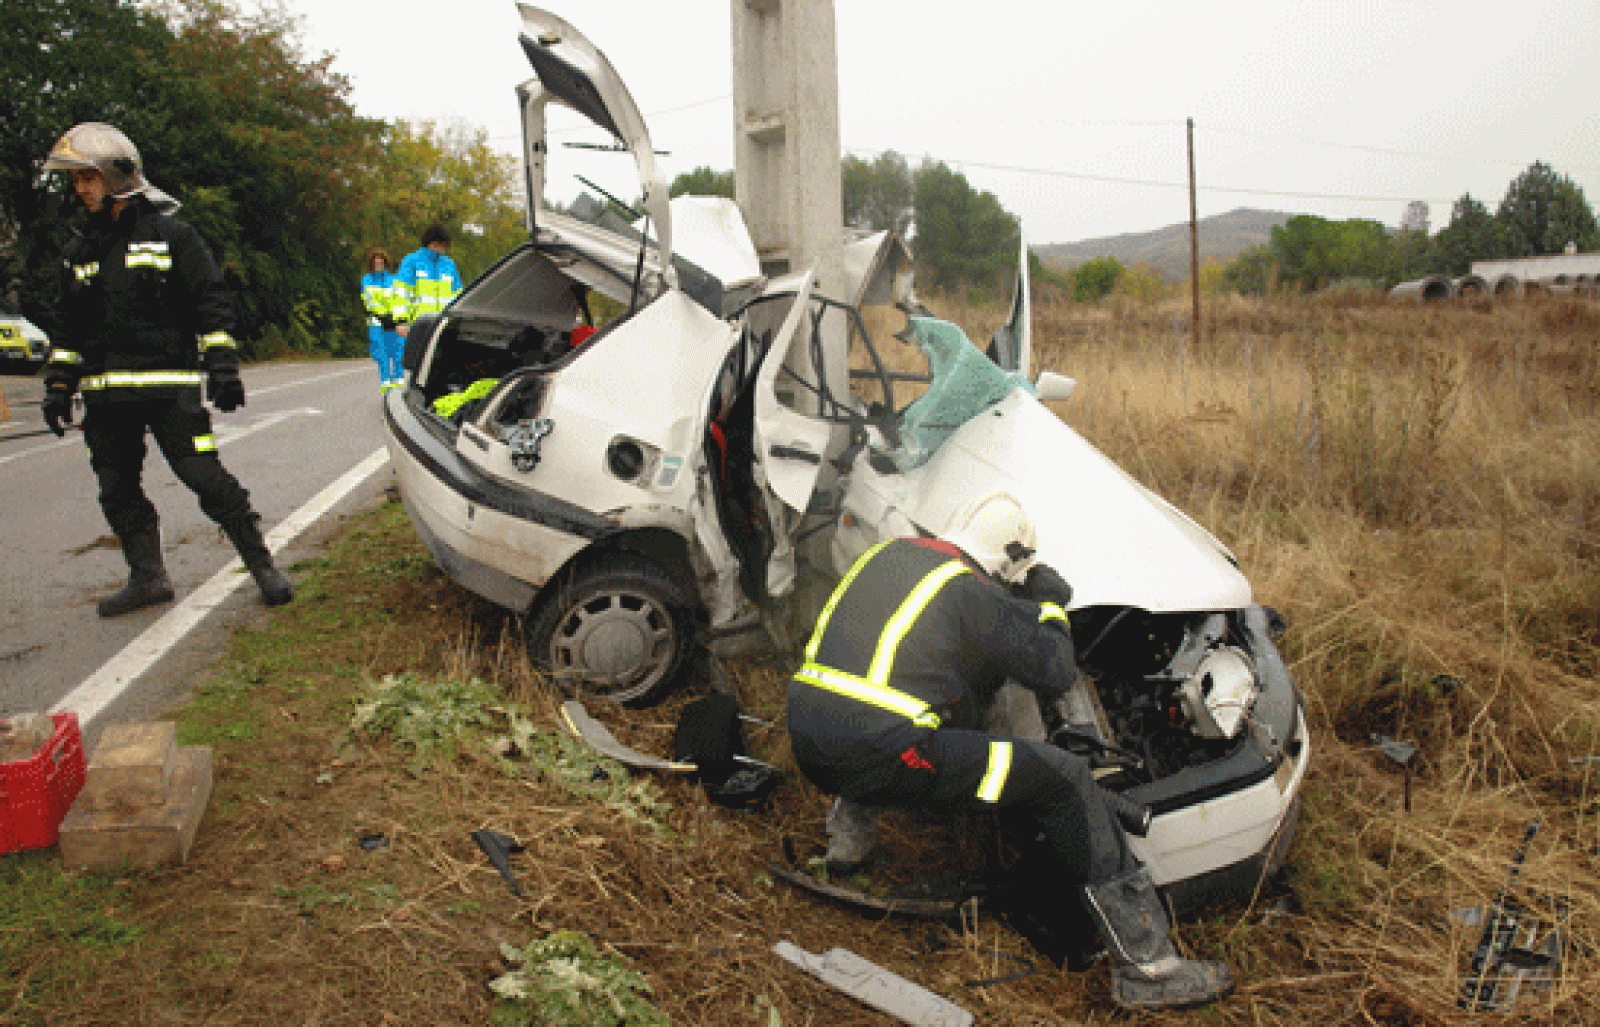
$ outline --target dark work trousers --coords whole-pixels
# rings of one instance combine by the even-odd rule
[[[940,728],[898,757],[892,769],[875,768],[874,779],[882,783],[868,794],[852,790],[848,768],[829,768],[829,776],[840,784],[840,793],[858,805],[909,808],[929,808],[967,811],[1007,807],[1025,812],[1039,825],[1061,862],[1067,880],[1094,884],[1136,869],[1137,863],[1127,847],[1124,834],[1095,783],[1087,761],[1047,742],[1018,739],[998,739],[982,731]],[[1012,748],[1011,766],[998,800],[992,804],[976,796],[989,765],[990,742],[1008,740]]]
[[[99,502],[110,528],[121,539],[158,526],[158,513],[141,488],[142,465],[146,454],[145,433],[148,429],[175,474],[198,498],[202,512],[222,526],[244,524],[252,514],[248,493],[222,465],[216,452],[210,414],[195,396],[169,399],[98,403],[87,408],[82,426],[99,486]]]

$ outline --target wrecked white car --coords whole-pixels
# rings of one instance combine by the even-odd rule
[[[415,323],[406,344],[407,386],[382,398],[391,452],[410,520],[445,572],[461,585],[522,616],[530,658],[591,694],[642,705],[658,699],[689,671],[696,648],[764,629],[799,638],[838,577],[870,546],[887,537],[940,533],[966,496],[1002,487],[1024,501],[1039,527],[1040,555],[1074,586],[1071,615],[1083,672],[1068,714],[1108,785],[1153,808],[1155,821],[1133,848],[1180,908],[1253,886],[1287,851],[1310,753],[1302,702],[1273,643],[1275,615],[1258,604],[1229,552],[1201,527],[1112,464],[1040,402],[1068,394],[1071,379],[1031,372],[1025,259],[1010,320],[982,354],[952,324],[913,316],[899,335],[929,358],[915,370],[891,370],[861,311],[897,301],[914,311],[905,245],[883,232],[846,244],[844,296],[818,296],[809,272],[768,280],[732,201],[666,197],[642,117],[604,56],[562,19],[524,6],[521,43],[537,75],[518,89],[529,162],[529,209],[537,212],[531,238],[470,284],[444,313]],[[634,155],[647,216],[637,225],[594,203],[562,215],[542,209],[546,106],[555,101],[582,112]]]

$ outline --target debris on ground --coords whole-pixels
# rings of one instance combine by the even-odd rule
[[[834,948],[820,955],[812,954],[786,941],[779,941],[773,947],[773,951],[782,958],[831,986],[878,1010],[916,1027],[969,1027],[975,1020],[970,1012],[906,979],[883,968],[846,949]]]
[[[520,897],[523,893],[520,884],[510,868],[509,859],[510,854],[523,852],[526,848],[512,837],[488,829],[480,829],[472,832],[471,836],[506,882],[512,894]]]

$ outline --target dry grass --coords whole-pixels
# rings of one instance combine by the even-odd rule
[[[821,848],[824,798],[794,774],[757,815],[711,807],[688,781],[661,779],[665,832],[573,795],[543,774],[510,775],[478,740],[441,768],[413,777],[389,742],[354,742],[342,730],[363,684],[401,670],[492,682],[553,728],[553,699],[523,661],[508,620],[434,573],[393,505],[364,518],[305,578],[301,599],[245,634],[184,721],[188,738],[218,747],[219,785],[193,858],[181,871],[77,881],[137,934],[101,948],[35,924],[11,964],[0,958],[0,1024],[484,1023],[501,940],[519,945],[559,927],[580,929],[648,976],[673,1023],[822,1025],[889,1022],[795,972],[769,952],[780,938],[814,951],[842,945],[954,999],[991,1024],[1349,1025],[1600,1022],[1595,953],[1600,924],[1596,766],[1568,761],[1600,751],[1600,588],[1596,560],[1597,308],[1570,302],[1400,308],[1373,302],[1214,301],[1202,353],[1190,350],[1183,305],[1044,308],[1036,312],[1038,363],[1081,379],[1062,415],[1121,464],[1216,531],[1234,549],[1259,596],[1289,616],[1285,654],[1309,702],[1316,748],[1304,819],[1284,882],[1269,884],[1253,904],[1209,911],[1178,929],[1185,950],[1230,961],[1240,981],[1235,996],[1203,1012],[1120,1018],[1110,1012],[1104,964],[1081,974],[1050,967],[1019,936],[988,915],[947,925],[864,919],[773,881],[764,868],[788,836],[803,855]],[[1478,935],[1446,914],[1493,898],[1524,825],[1544,819],[1521,880],[1528,894],[1570,902],[1575,945],[1555,993],[1525,1001],[1513,1020],[1455,1011],[1459,976]],[[972,824],[896,818],[890,831],[893,873],[926,873],[929,860],[970,867],[992,858],[993,834]],[[625,742],[664,755],[680,706],[705,690],[700,684],[651,711],[596,711]],[[738,664],[734,683],[747,712],[781,719],[786,662]],[[482,825],[519,836],[529,851],[512,858],[527,895],[513,898],[467,836]],[[1410,813],[1401,808],[1401,778],[1367,743],[1373,731],[1422,746]],[[1003,312],[935,306],[981,342]],[[994,950],[1034,962],[1030,977],[984,988],[963,983],[1009,971]],[[781,729],[757,734],[755,754],[793,769]],[[368,854],[354,840],[383,831],[391,847]]]
[[[1068,306],[1037,312],[1037,364],[1079,377],[1081,390],[1058,412],[1115,460],[1213,529],[1234,549],[1260,597],[1290,617],[1286,656],[1311,705],[1320,745],[1311,822],[1294,856],[1301,897],[1330,918],[1312,930],[1306,958],[1362,967],[1361,985],[1381,990],[1388,1012],[1365,1011],[1376,1022],[1407,1022],[1395,1009],[1414,1008],[1413,1023],[1449,1018],[1459,969],[1478,932],[1452,928],[1441,914],[1492,896],[1523,825],[1537,815],[1546,824],[1526,870],[1528,889],[1570,900],[1578,934],[1593,943],[1600,905],[1594,764],[1571,762],[1600,751],[1600,691],[1595,681],[1600,630],[1600,581],[1595,564],[1600,498],[1600,422],[1595,403],[1600,374],[1600,306],[1582,299],[1403,307],[1370,300],[1256,302],[1221,297],[1207,302],[1203,346],[1193,350],[1183,304]],[[1367,746],[1373,732],[1421,745],[1421,779],[1410,815],[1396,809],[1397,776]],[[1598,1014],[1577,994],[1595,984],[1593,959],[1580,955],[1560,997],[1537,1015],[1564,1022],[1594,1022]],[[1317,1020],[1302,993],[1277,1023]]]

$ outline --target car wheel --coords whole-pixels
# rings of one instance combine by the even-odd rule
[[[657,564],[639,555],[614,553],[571,570],[549,598],[525,622],[525,643],[530,660],[566,691],[609,699],[634,707],[650,706],[661,699],[687,671],[694,634],[693,605],[677,582]]]

